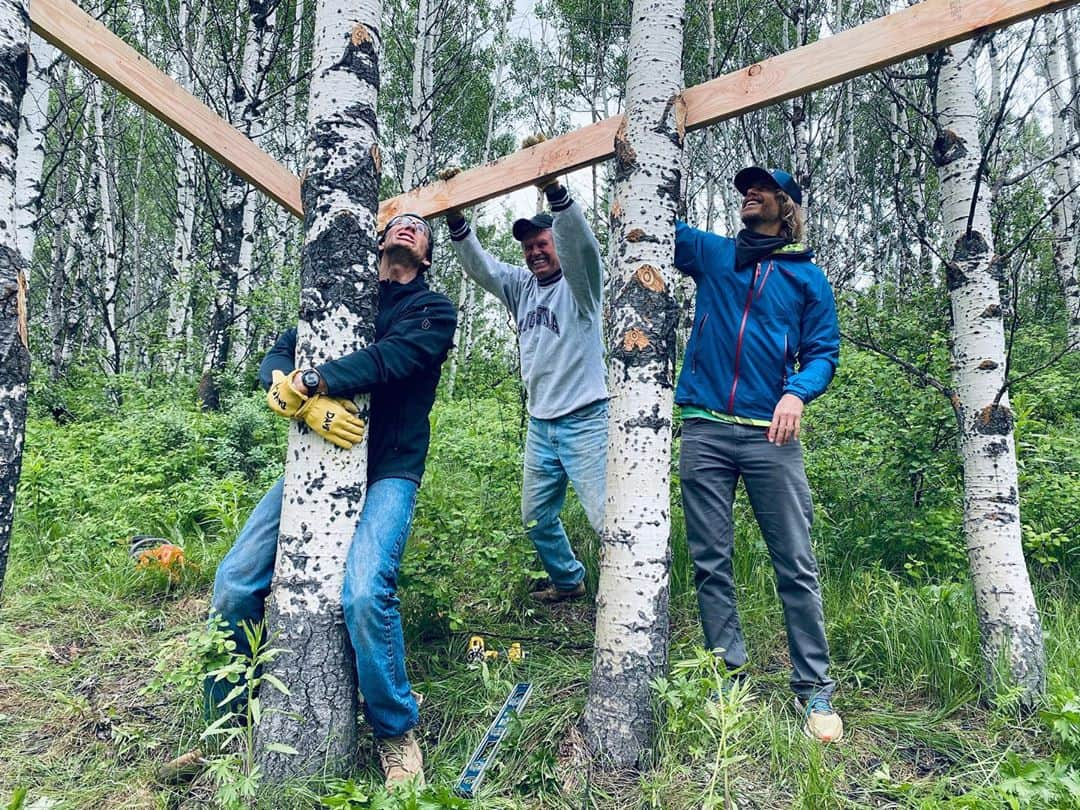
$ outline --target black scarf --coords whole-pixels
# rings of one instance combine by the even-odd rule
[[[747,229],[743,229],[736,236],[736,269],[756,263],[763,258],[779,250],[791,241],[779,236],[773,236],[757,233]]]

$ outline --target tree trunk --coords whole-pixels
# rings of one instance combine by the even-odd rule
[[[345,560],[366,492],[366,443],[344,452],[294,422],[290,434],[278,552],[267,614],[275,645],[291,650],[275,661],[269,670],[289,687],[290,697],[270,688],[263,689],[263,721],[258,731],[259,759],[265,778],[272,783],[311,773],[342,774],[355,759],[357,700],[355,669],[340,602]],[[302,190],[305,214],[305,238],[302,260],[302,293],[296,362],[302,368],[355,351],[373,340],[377,298],[376,221],[380,164],[376,120],[380,7],[378,0],[321,0],[316,17],[308,125],[307,164]],[[294,757],[273,752],[268,745],[281,742],[300,751]],[[366,419],[367,397],[358,403]]]
[[[97,291],[101,303],[102,329],[106,358],[113,373],[121,372],[121,352],[119,338],[118,305],[120,280],[117,253],[116,227],[113,213],[114,205],[113,183],[114,179],[107,143],[111,142],[111,133],[107,136],[104,127],[104,84],[94,78],[87,86],[93,116],[96,178],[100,216],[101,254],[101,285]]]
[[[41,177],[45,151],[44,144],[49,108],[51,72],[58,55],[56,48],[32,33],[30,55],[27,73],[27,85],[20,109],[20,125],[17,151],[18,159],[16,197],[16,221],[19,251],[29,265],[33,256],[35,228],[40,209],[41,195]]]
[[[649,745],[654,723],[649,682],[665,671],[669,633],[668,598],[670,507],[671,412],[673,403],[674,339],[678,309],[673,297],[674,224],[680,186],[680,155],[684,138],[681,59],[684,3],[680,0],[635,0],[630,38],[625,124],[616,137],[616,188],[611,211],[611,276],[609,388],[612,392],[607,473],[607,501],[603,530],[593,670],[583,724],[586,739],[604,764],[620,768],[637,767]]]
[[[1071,157],[1066,151],[1069,141],[1070,117],[1070,101],[1077,101],[1068,97],[1061,65],[1061,37],[1058,15],[1045,15],[1042,20],[1046,40],[1045,63],[1052,114],[1051,152],[1056,156],[1051,164],[1054,201],[1059,197],[1069,195],[1053,208],[1051,215],[1053,239],[1053,261],[1064,294],[1068,342],[1072,351],[1080,353],[1080,286],[1078,282],[1076,262],[1076,222],[1077,206],[1071,193],[1075,179],[1072,175]]]
[[[18,142],[19,110],[26,85],[29,56],[29,14],[26,0],[0,0],[0,598],[2,594],[14,514],[15,498],[20,473],[26,414],[26,400],[30,366],[27,333],[25,272],[28,263],[18,249],[15,224],[16,167]]]
[[[186,369],[191,337],[191,259],[196,207],[196,158],[194,145],[183,136],[177,135],[176,164],[176,213],[171,263],[172,275],[169,287],[169,303],[167,333],[171,346],[169,363],[175,373]],[[172,59],[171,75],[189,92],[194,92],[194,67],[196,56],[202,49],[189,46],[189,26],[191,0],[179,0],[177,7],[177,49]]]
[[[1016,685],[1023,690],[1023,701],[1029,705],[1044,691],[1046,666],[1041,626],[1022,549],[1016,457],[1013,434],[1014,419],[1005,390],[1006,359],[1000,287],[1001,268],[995,264],[989,204],[984,195],[975,196],[980,154],[974,75],[974,52],[970,42],[959,43],[941,52],[936,99],[937,136],[933,151],[940,178],[944,230],[952,253],[946,269],[953,321],[954,406],[959,419],[960,447],[964,469],[964,530],[975,594],[987,683],[991,689]]]
[[[416,26],[416,37],[413,56],[409,127],[410,133],[405,155],[402,182],[403,190],[407,191],[422,183],[427,177],[430,169],[432,157],[434,122],[434,71],[436,32],[441,14],[437,5],[429,0],[418,0]]]

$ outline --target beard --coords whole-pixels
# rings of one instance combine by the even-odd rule
[[[421,266],[421,257],[417,256],[414,247],[406,245],[394,244],[387,247],[383,252],[389,261],[393,263],[398,264]]]

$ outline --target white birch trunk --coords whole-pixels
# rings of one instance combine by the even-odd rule
[[[433,143],[434,83],[433,66],[435,58],[436,34],[440,13],[437,6],[429,0],[418,0],[416,28],[416,38],[413,56],[409,128],[410,134],[404,159],[403,190],[410,190],[424,181],[430,169]]]
[[[355,760],[357,699],[355,669],[340,602],[345,560],[366,493],[367,442],[344,452],[294,422],[290,434],[278,552],[267,614],[270,631],[278,635],[277,645],[292,651],[274,661],[269,670],[290,688],[291,697],[269,689],[263,690],[264,716],[258,731],[259,758],[266,780],[277,784],[287,778],[315,773],[342,774]],[[321,0],[316,16],[308,125],[307,162],[302,191],[305,214],[301,303],[296,363],[301,369],[358,350],[374,338],[377,293],[376,224],[380,163],[376,117],[380,6],[379,0]],[[301,752],[292,758],[268,750],[268,743],[286,743]],[[367,397],[357,403],[366,419]]]
[[[104,89],[100,82],[94,78],[87,86],[93,119],[96,179],[100,214],[101,262],[101,287],[99,291],[102,307],[104,347],[110,368],[113,373],[120,373],[120,348],[118,336],[118,318],[119,278],[115,222],[113,212],[113,177],[106,142],[109,136],[104,129]]]
[[[195,146],[183,136],[177,135],[176,166],[176,214],[171,262],[172,276],[169,289],[168,338],[173,347],[170,353],[173,371],[179,371],[186,366],[191,326],[191,259],[196,203]],[[189,92],[193,92],[193,67],[195,56],[199,49],[188,47],[191,0],[179,0],[177,10],[177,49],[172,60],[171,75]]]
[[[1069,154],[1063,154],[1069,142],[1070,116],[1070,101],[1076,104],[1076,99],[1069,99],[1061,65],[1062,39],[1058,15],[1046,15],[1042,19],[1046,44],[1045,64],[1052,115],[1051,151],[1056,156],[1051,165],[1054,201],[1071,192],[1075,181],[1072,171],[1072,160]],[[1076,260],[1076,225],[1077,205],[1071,197],[1063,200],[1053,208],[1051,215],[1054,266],[1064,294],[1068,344],[1073,352],[1080,352],[1080,286],[1078,282]]]
[[[35,34],[31,34],[30,57],[27,73],[27,85],[20,109],[20,125],[17,149],[18,163],[16,174],[16,222],[19,250],[28,267],[32,261],[36,221],[40,211],[41,191],[41,176],[45,151],[44,147],[45,133],[48,117],[52,68],[58,56],[56,48]]]
[[[19,111],[26,85],[29,54],[29,14],[26,0],[0,0],[0,598],[6,571],[17,487],[20,474],[26,414],[26,402],[30,365],[27,334],[25,261],[18,247],[15,223],[16,175],[18,141]]]
[[[1022,549],[1017,470],[1013,431],[1014,418],[1005,392],[1005,343],[999,282],[1001,270],[995,265],[989,204],[984,195],[972,200],[980,156],[974,76],[974,55],[969,42],[961,42],[942,52],[936,102],[938,133],[933,153],[939,170],[943,224],[951,255],[946,271],[953,319],[954,402],[960,426],[960,448],[964,469],[964,530],[977,608],[987,682],[992,686],[1021,686],[1025,701],[1031,703],[1045,688],[1045,658],[1041,626]]]
[[[665,671],[669,636],[668,595],[670,512],[671,413],[673,404],[674,339],[679,310],[672,294],[674,283],[674,228],[680,185],[680,158],[684,137],[685,106],[680,95],[684,3],[680,0],[635,0],[630,35],[625,124],[616,137],[616,188],[611,211],[611,277],[609,386],[611,390],[606,504],[602,541],[593,671],[582,725],[590,746],[604,764],[620,768],[637,767],[649,745],[654,725],[649,682]]]
[[[241,80],[246,90],[246,102],[241,112],[242,129],[256,144],[260,142],[265,132],[265,100],[268,89],[268,74],[274,54],[277,0],[262,2],[251,0],[249,4],[250,11]],[[253,257],[256,234],[256,197],[248,191],[244,197],[237,274],[237,307],[234,320],[234,338],[231,343],[231,358],[235,366],[242,364],[247,357],[250,339],[250,320],[248,313],[251,292],[255,286]]]

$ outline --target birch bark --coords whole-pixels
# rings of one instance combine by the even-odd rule
[[[430,0],[419,0],[417,8],[416,37],[413,56],[409,130],[410,134],[405,154],[402,184],[405,191],[410,190],[425,180],[430,170],[433,144],[434,82],[433,66],[435,61],[436,31],[440,12]]]
[[[635,0],[630,37],[625,123],[616,136],[615,196],[611,209],[612,245],[610,274],[613,288],[609,319],[609,387],[613,394],[610,409],[606,510],[603,529],[593,669],[583,723],[584,736],[603,763],[619,768],[637,767],[649,745],[653,727],[649,682],[666,669],[669,632],[668,616],[671,426],[675,338],[678,308],[673,296],[674,224],[678,202],[685,110],[682,96],[683,0]]]
[[[29,53],[29,12],[26,0],[0,0],[0,598],[7,565],[17,486],[20,473],[26,414],[26,400],[30,366],[27,334],[25,260],[17,247],[15,223],[15,198],[19,111],[26,84]]]
[[[94,78],[87,86],[94,124],[94,155],[98,202],[100,213],[101,263],[101,286],[99,290],[106,357],[113,373],[119,373],[121,369],[121,356],[118,328],[119,269],[117,259],[116,227],[113,212],[113,190],[114,174],[112,170],[109,152],[106,145],[112,135],[105,132],[103,107],[104,103],[104,88],[101,82]]]
[[[196,203],[195,146],[183,136],[177,135],[176,166],[176,214],[171,262],[172,276],[169,293],[168,338],[172,345],[171,360],[174,372],[185,368],[191,334],[191,259]],[[199,47],[189,47],[189,27],[191,0],[179,0],[177,7],[177,48],[173,55],[170,73],[184,89],[193,92],[194,66]]]
[[[1032,703],[1045,687],[1045,656],[1041,626],[1022,549],[1017,470],[1013,432],[1014,420],[1005,388],[1006,358],[1000,287],[1001,269],[994,260],[989,202],[983,194],[973,198],[980,159],[980,148],[974,78],[975,54],[970,42],[959,43],[941,52],[935,107],[937,131],[933,152],[940,178],[942,217],[951,256],[946,268],[953,322],[954,405],[958,418],[964,477],[964,531],[975,595],[987,684],[994,686],[1016,685],[1022,689],[1025,702]]]
[[[1042,18],[1046,45],[1045,65],[1051,108],[1051,152],[1056,155],[1051,164],[1054,199],[1067,195],[1051,212],[1054,266],[1064,294],[1068,344],[1073,352],[1080,352],[1080,281],[1077,276],[1076,255],[1077,246],[1075,233],[1077,208],[1071,194],[1075,180],[1073,176],[1071,155],[1065,153],[1069,139],[1070,117],[1070,102],[1076,102],[1068,96],[1061,63],[1062,39],[1058,15],[1047,15]]]
[[[264,720],[258,731],[259,761],[269,782],[318,772],[339,773],[355,759],[357,700],[355,669],[340,602],[345,560],[366,493],[366,443],[344,452],[293,422],[290,434],[277,561],[267,615],[277,645],[292,651],[275,661],[269,670],[288,686],[291,696],[264,689]],[[373,340],[377,302],[376,229],[380,159],[377,138],[376,102],[379,84],[380,0],[321,0],[316,13],[308,124],[307,161],[302,190],[305,214],[305,238],[302,256],[302,291],[296,362],[301,369],[357,350]],[[269,743],[286,743],[301,752],[293,758],[270,751]],[[357,404],[366,419],[367,397]]]
[[[39,215],[42,189],[41,176],[45,151],[44,146],[49,107],[51,72],[58,55],[56,48],[35,34],[31,34],[26,90],[20,109],[16,198],[16,223],[19,251],[29,267],[33,255],[35,224]]]

